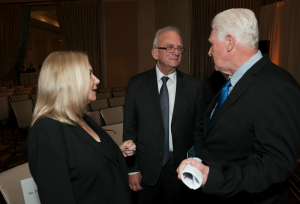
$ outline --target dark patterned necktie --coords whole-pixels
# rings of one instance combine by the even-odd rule
[[[229,78],[226,82],[225,86],[222,89],[220,95],[218,99],[218,102],[213,114],[210,120],[209,125],[209,127],[211,123],[215,114],[217,111],[222,105],[226,99],[228,95],[229,91],[229,87],[231,86],[231,82]]]
[[[164,76],[163,78],[162,76],[162,81],[163,83],[160,92],[160,100],[161,108],[163,119],[165,134],[165,140],[164,151],[163,162],[162,166],[165,166],[169,160],[170,159],[169,156],[169,96],[167,86],[166,84],[169,79],[169,78]]]

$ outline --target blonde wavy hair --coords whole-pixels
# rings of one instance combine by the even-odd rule
[[[89,68],[90,64],[87,55],[80,52],[63,51],[61,52],[53,52],[45,59],[39,76],[38,87],[37,100],[33,115],[31,126],[35,123],[35,121],[42,117],[49,117],[66,124],[73,125],[79,122],[79,117],[81,117],[87,113],[86,107],[89,91],[90,74]]]

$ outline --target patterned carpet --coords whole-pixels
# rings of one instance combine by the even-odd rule
[[[14,149],[15,139],[15,135],[12,135],[10,129],[4,128],[3,131],[4,138],[4,142],[3,144],[1,140],[0,143],[0,173],[14,167],[24,163],[27,162],[26,138],[23,136],[22,138],[19,133],[17,143],[16,150]],[[18,133],[18,130],[15,130],[15,134]]]

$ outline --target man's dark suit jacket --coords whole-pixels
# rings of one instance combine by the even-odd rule
[[[151,186],[155,185],[159,177],[162,166],[165,135],[161,110],[156,73],[156,68],[132,77],[129,83],[126,95],[125,104],[124,127],[124,132],[123,136],[125,141],[130,139],[134,141],[137,147],[137,151],[135,157],[129,158],[128,164],[129,172],[133,172],[140,171],[142,175],[142,181],[146,184]],[[203,102],[203,98],[201,92],[201,81],[193,77],[183,73],[177,70],[177,80],[176,93],[171,127],[173,143],[174,161],[176,167],[174,172],[182,160],[187,158],[187,151],[196,143],[200,143],[202,124],[201,110]]]
[[[120,203],[131,204],[130,191],[128,184],[128,177],[125,159],[117,144],[113,141],[111,137],[89,117],[85,115],[85,121],[99,136],[102,142],[111,147],[115,146],[116,154],[111,154],[97,142],[79,125],[74,126],[61,123],[51,118],[44,118],[38,119],[30,130],[27,141],[29,165],[31,173],[37,185],[41,203],[46,204],[93,204],[104,203],[111,204]]]
[[[216,96],[209,107],[204,120],[204,131],[203,140],[201,146],[200,158],[207,163],[210,168],[207,182],[202,191],[204,193],[214,195],[205,202],[203,197],[203,203],[287,203],[287,180],[294,171],[300,148],[300,93],[299,86],[292,76],[286,71],[270,62],[267,57],[264,57],[251,67],[236,84],[224,103],[216,113],[210,126],[208,127],[210,115],[217,102],[220,92]]]

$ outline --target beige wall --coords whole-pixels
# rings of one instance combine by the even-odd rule
[[[173,26],[178,27],[181,33],[184,48],[188,51],[183,54],[181,64],[178,69],[184,72],[184,73],[188,73],[189,68],[189,52],[188,54],[189,48],[189,12],[189,1],[187,0],[155,0],[155,30],[168,26]]]
[[[138,6],[137,1],[130,1],[126,2],[106,2],[105,5],[106,39],[106,51],[107,81],[107,87],[123,87],[127,86],[130,77],[138,73],[138,25],[137,16]]]

